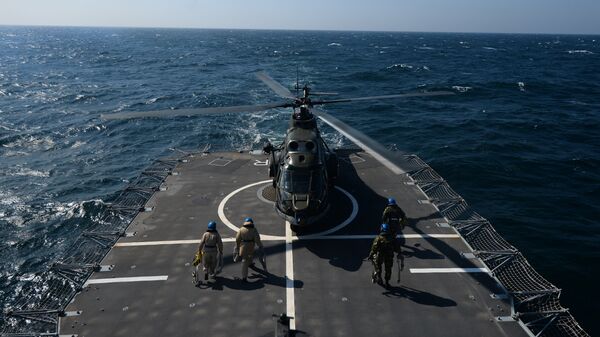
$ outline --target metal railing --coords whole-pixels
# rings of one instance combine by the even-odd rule
[[[458,193],[454,191],[440,175],[416,155],[403,156],[407,163],[408,174],[447,220],[450,225],[454,227],[473,250],[475,256],[482,260],[492,275],[507,291],[513,301],[513,318],[521,321],[526,328],[530,330],[531,335],[548,337],[557,336],[590,336],[581,327],[567,309],[561,306],[559,299],[561,290],[538,274],[517,249],[506,241],[493,227],[489,221],[474,211]]]
[[[100,263],[120,237],[125,236],[126,229],[139,212],[143,211],[147,202],[173,171],[186,154],[179,157],[156,160],[122,191],[113,198],[112,202],[103,210],[94,226],[93,230],[83,232],[66,252],[64,256],[23,286],[20,297],[0,314],[0,336],[57,336],[59,317],[66,315],[65,308],[77,293],[81,291],[85,283],[94,271],[100,271],[102,267]]]

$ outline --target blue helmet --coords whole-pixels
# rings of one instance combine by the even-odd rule
[[[245,218],[244,222],[253,223],[253,219],[250,217],[246,217],[248,218]]]
[[[387,233],[389,230],[389,225],[385,223],[383,223],[382,225],[381,223],[380,231],[383,232]]]
[[[394,198],[390,197],[389,199],[388,197],[388,205],[396,205],[396,200]]]
[[[216,228],[216,223],[215,221],[211,221],[207,224],[209,225],[207,226],[209,230],[215,230]]]

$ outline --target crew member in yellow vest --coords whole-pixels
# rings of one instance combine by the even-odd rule
[[[216,221],[210,221],[207,227],[207,231],[203,235],[198,250],[202,252],[202,262],[204,274],[204,281],[208,280],[209,276],[213,279],[215,278],[216,269],[223,252],[223,246],[222,239],[216,228]]]
[[[256,229],[252,218],[248,217],[245,220],[243,225],[238,232],[236,236],[236,250],[242,261],[242,281],[247,283],[248,269],[252,263],[255,252],[255,246],[262,250],[263,246],[260,237],[260,235]]]

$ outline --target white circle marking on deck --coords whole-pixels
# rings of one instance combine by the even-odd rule
[[[334,187],[348,197],[352,204],[352,211],[349,217],[340,224],[330,229],[321,232],[300,237],[293,236],[294,240],[326,235],[330,234],[339,230],[351,223],[356,218],[358,211],[358,202],[351,194],[344,189],[338,186]],[[224,212],[224,208],[227,202],[236,194],[247,188],[262,184],[273,182],[270,178],[269,180],[260,181],[243,186],[233,191],[222,199],[218,207],[218,215],[221,221],[228,227],[235,232],[239,232],[239,228],[229,221]],[[261,233],[261,239],[268,240],[285,240],[286,236],[266,235]]]

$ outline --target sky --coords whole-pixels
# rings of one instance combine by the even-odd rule
[[[586,34],[600,34],[600,0],[375,0],[305,0],[297,1],[275,0],[84,0],[1,0],[0,5],[0,25],[101,26],[203,28],[335,30],[457,32],[549,33]]]

